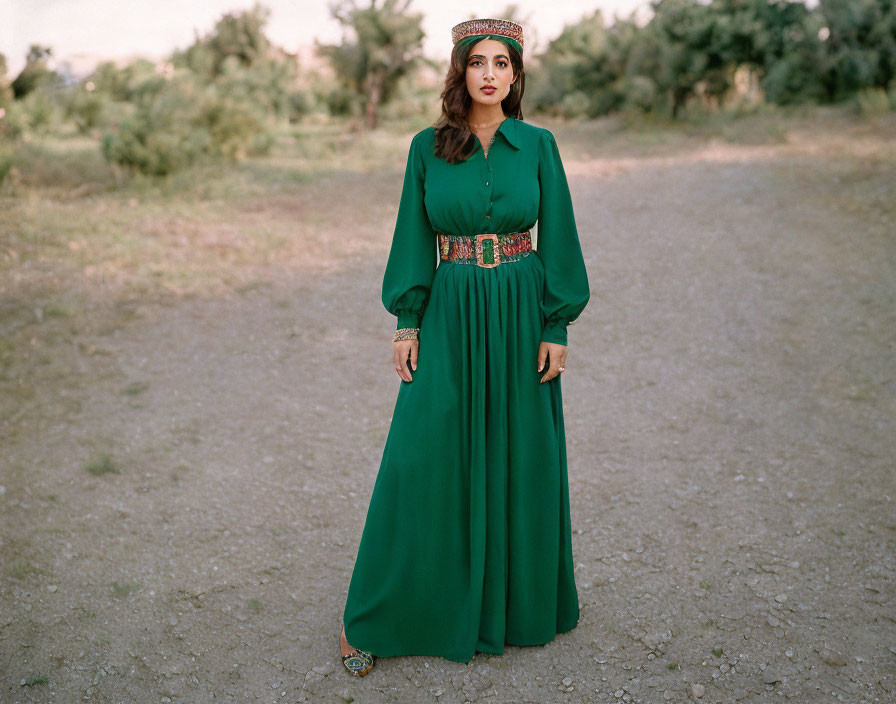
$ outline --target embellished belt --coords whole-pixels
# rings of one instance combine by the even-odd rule
[[[530,231],[504,234],[489,233],[470,236],[445,234],[438,234],[439,253],[442,260],[465,264],[472,264],[491,269],[501,263],[515,261],[527,256],[532,249]]]

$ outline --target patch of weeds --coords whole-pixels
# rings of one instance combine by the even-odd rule
[[[713,648],[712,650],[712,654],[717,657],[721,657],[723,653],[723,649],[721,647],[717,648]]]
[[[130,384],[121,391],[122,395],[136,396],[144,392],[149,388],[149,384],[146,382],[138,381]]]
[[[248,604],[249,608],[255,611],[260,611],[262,607],[261,601],[255,598],[251,598],[253,599],[249,599]]]
[[[49,680],[47,676],[39,673],[35,673],[23,678],[21,682],[22,685],[30,687],[32,686],[48,684]]]
[[[12,562],[10,566],[9,575],[14,578],[21,580],[26,578],[30,575],[44,574],[44,570],[34,565],[25,558],[21,556],[17,556]]]
[[[852,389],[846,394],[847,399],[853,401],[869,401],[872,397],[872,389],[866,386]]]
[[[180,481],[185,475],[191,471],[191,467],[184,463],[180,463],[171,471],[170,476],[171,480],[175,482]]]
[[[344,696],[340,695],[340,697],[346,704],[350,704],[356,700],[350,695]]]
[[[96,618],[96,613],[90,608],[81,604],[79,604],[76,608],[80,611],[83,616],[87,618]]]
[[[132,582],[134,583],[127,582],[120,585],[116,580],[111,583],[115,596],[121,598],[127,597],[132,592],[139,588],[139,582]]]
[[[243,294],[259,290],[266,286],[267,282],[260,280],[253,280],[237,286],[235,288],[236,292]]]
[[[97,646],[103,647],[107,647],[110,643],[109,638],[104,634],[100,634],[95,638],[95,642]]]
[[[710,619],[706,621],[706,622],[702,624],[703,628],[710,628],[715,626],[714,619]]]
[[[680,669],[680,666],[676,663],[668,663],[666,667],[667,667],[667,669],[671,671],[672,670]]]
[[[710,589],[711,584],[704,580],[699,583],[700,588],[706,590]]]
[[[99,476],[111,473],[120,473],[110,453],[103,452],[93,458],[85,464],[84,469],[89,473],[95,476]]]
[[[52,303],[43,308],[43,316],[46,318],[68,318],[72,316],[73,312],[71,308],[59,303]]]

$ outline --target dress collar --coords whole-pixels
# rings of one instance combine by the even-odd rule
[[[516,128],[517,119],[513,117],[507,117],[500,125],[497,131],[503,134],[509,144],[516,149],[519,149],[519,137]]]

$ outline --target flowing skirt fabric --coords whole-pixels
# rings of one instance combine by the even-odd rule
[[[432,655],[467,663],[477,652],[503,654],[504,645],[541,645],[577,625],[579,610],[572,558],[568,482],[560,378],[541,384],[536,358],[543,326],[541,304],[545,270],[536,252],[493,268],[444,261],[438,266],[420,328],[419,364],[411,382],[401,383],[379,471],[372,492],[343,615],[348,642],[377,656]]]

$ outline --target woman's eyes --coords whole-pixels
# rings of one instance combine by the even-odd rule
[[[507,67],[508,63],[508,62],[501,60],[496,63],[499,67],[503,68]],[[482,61],[478,59],[474,59],[470,64],[472,66],[483,63],[482,62]]]

